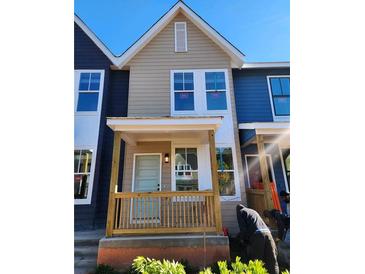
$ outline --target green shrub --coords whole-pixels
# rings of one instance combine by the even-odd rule
[[[97,266],[95,272],[93,273],[98,274],[118,274],[118,272],[111,267],[111,266],[103,264],[101,264]]]
[[[268,274],[268,272],[264,266],[263,262],[258,260],[252,261],[250,260],[247,265],[241,262],[241,258],[237,256],[236,261],[231,263],[230,265],[225,261],[221,261],[217,262],[218,269],[214,271],[215,265],[213,265],[213,272],[211,267],[204,269],[205,270],[199,272],[199,274]],[[281,273],[283,274],[289,274],[288,270],[285,271]]]
[[[173,261],[171,262],[164,259],[163,261],[142,257],[144,256],[140,256],[133,260],[132,268],[142,274],[186,274],[184,267],[181,263]]]

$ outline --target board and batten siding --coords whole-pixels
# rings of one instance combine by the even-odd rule
[[[134,117],[157,116],[171,116],[170,87],[170,71],[181,69],[227,69],[230,89],[234,137],[237,159],[237,165],[239,177],[241,195],[241,202],[247,204],[246,199],[240,148],[235,107],[235,100],[233,88],[233,81],[230,57],[216,44],[188,19],[180,12],[176,17],[139,52],[127,65],[130,70],[130,78],[128,108],[128,116]],[[240,201],[226,201],[222,203],[222,213],[223,225],[229,228],[230,232],[234,233],[238,232],[235,207]],[[188,51],[176,53],[175,48],[174,26],[175,22],[187,22],[187,41]],[[125,158],[126,162],[124,168],[126,172],[131,169],[133,163],[129,157],[133,157],[128,145]],[[128,191],[128,184],[130,184],[132,179],[131,174],[124,173],[125,175],[123,182],[126,184],[125,191]],[[166,179],[170,184],[171,177],[171,173]]]

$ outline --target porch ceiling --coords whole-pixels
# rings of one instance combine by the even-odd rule
[[[239,130],[254,130],[255,133],[253,137],[242,145],[244,146],[256,143],[255,135],[262,135],[265,143],[276,143],[282,148],[290,148],[290,122],[258,122],[256,123],[243,123],[239,124]]]

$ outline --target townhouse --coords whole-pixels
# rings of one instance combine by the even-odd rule
[[[75,193],[75,230],[105,228],[107,237],[100,242],[98,262],[111,264],[128,263],[136,254],[154,252],[164,256],[186,256],[194,262],[196,255],[203,247],[195,242],[208,233],[210,238],[204,243],[204,252],[211,261],[229,256],[228,238],[221,235],[225,227],[232,236],[238,232],[235,207],[239,203],[247,204],[262,213],[264,209],[281,207],[277,197],[278,192],[289,189],[290,168],[289,121],[290,82],[289,63],[245,63],[243,54],[183,2],[179,1],[137,41],[120,56],[114,56],[87,26],[75,15]],[[139,244],[135,241],[128,243],[128,235],[146,236],[150,250],[132,250]],[[186,246],[176,243],[181,239],[188,239],[196,244],[194,251],[186,252]],[[159,244],[151,244],[151,235],[158,237]],[[166,248],[161,252],[161,240]],[[161,239],[161,234],[170,236]]]

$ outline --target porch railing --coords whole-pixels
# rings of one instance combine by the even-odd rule
[[[216,213],[214,209],[214,191],[180,191],[178,192],[119,192],[113,193],[111,209],[109,213],[111,214],[107,226],[107,232],[108,236],[126,234],[146,234],[169,233],[208,232],[212,232],[216,231]]]

